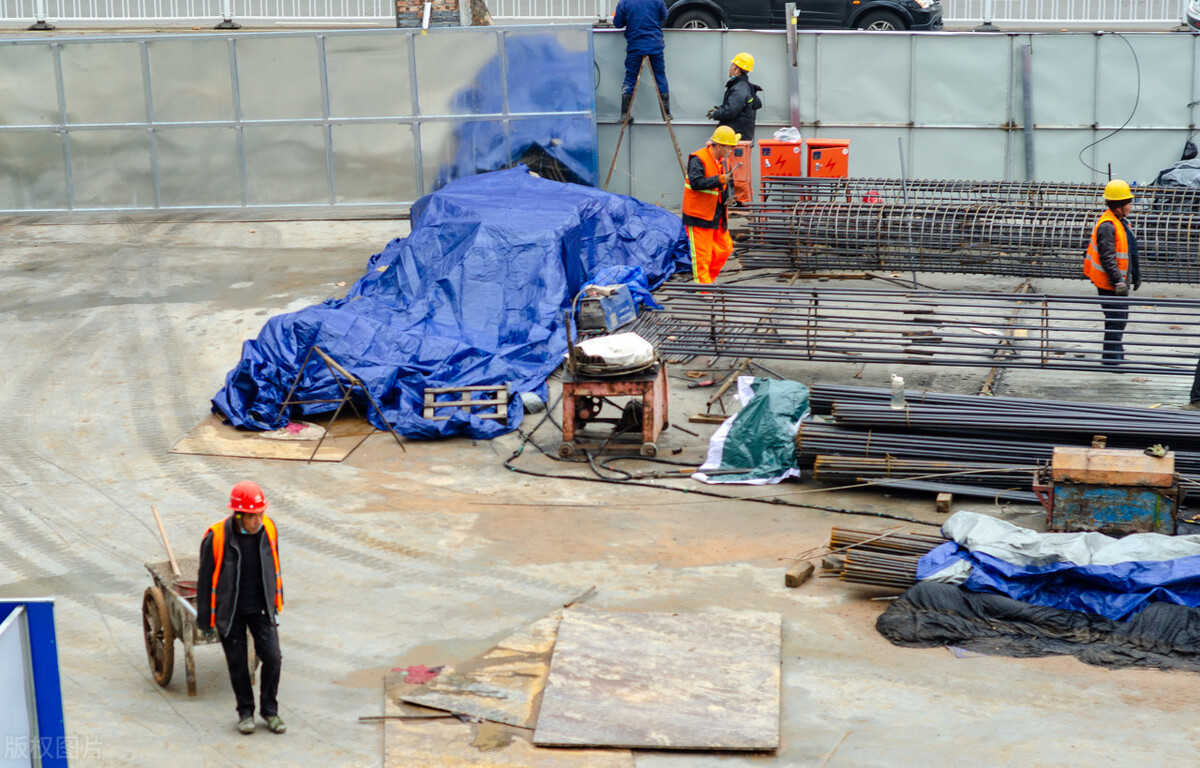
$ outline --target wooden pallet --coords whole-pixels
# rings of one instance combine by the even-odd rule
[[[508,391],[506,386],[470,386],[455,388],[427,388],[424,395],[423,418],[433,421],[442,421],[451,419],[451,414],[437,415],[438,410],[453,408],[465,410],[482,419],[507,420]],[[437,396],[448,394],[461,395],[458,400],[437,400]],[[496,413],[482,413],[483,409],[496,408]]]

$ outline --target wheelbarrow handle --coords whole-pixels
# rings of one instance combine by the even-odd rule
[[[182,578],[181,572],[175,557],[164,527],[162,520],[154,504],[150,504],[154,515],[158,529],[166,550],[172,570],[173,574],[177,580]]]

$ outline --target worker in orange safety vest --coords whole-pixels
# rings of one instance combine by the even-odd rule
[[[1115,178],[1104,187],[1104,198],[1107,208],[1093,227],[1083,267],[1084,274],[1092,281],[1101,297],[1124,297],[1141,286],[1139,270],[1137,240],[1127,221],[1133,202],[1133,193],[1127,182]],[[1105,319],[1105,329],[1102,358],[1104,365],[1118,365],[1125,359],[1122,339],[1128,316],[1128,301],[1121,298],[1115,300],[1100,300]]]
[[[255,705],[248,659],[247,631],[253,637],[255,652],[262,665],[259,711],[271,732],[284,734],[286,727],[278,713],[277,692],[280,678],[281,656],[276,617],[284,606],[276,525],[265,513],[268,503],[261,488],[253,481],[240,481],[231,490],[229,506],[233,513],[208,529],[201,543],[197,584],[197,623],[208,640],[219,634],[236,698],[239,733],[250,734],[255,731]]]
[[[728,205],[731,195],[731,184],[728,160],[741,136],[728,126],[722,125],[717,127],[706,146],[689,155],[682,204],[682,219],[687,231],[695,281],[702,284],[713,283],[733,250],[733,243],[728,230]]]

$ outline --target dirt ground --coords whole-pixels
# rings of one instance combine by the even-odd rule
[[[67,732],[79,751],[72,765],[380,766],[381,726],[357,718],[381,713],[383,676],[398,666],[449,664],[473,655],[594,587],[585,604],[599,610],[668,611],[763,610],[783,615],[781,749],[773,754],[634,752],[635,766],[1123,766],[1192,760],[1200,735],[1189,713],[1200,697],[1191,674],[1105,670],[1067,658],[1013,659],[894,648],[872,626],[890,594],[817,578],[797,590],[782,586],[788,558],[822,545],[834,525],[882,530],[889,521],[752,501],[773,494],[825,508],[939,519],[928,497],[865,491],[807,493],[809,485],[710,488],[731,498],[717,500],[665,488],[700,488],[693,480],[654,480],[663,490],[544,478],[509,471],[502,463],[522,442],[515,433],[490,441],[408,442],[404,453],[385,435],[375,435],[341,464],[173,455],[169,448],[209,413],[209,400],[267,317],[341,294],[389,239],[406,234],[405,221],[193,223],[57,225],[11,220],[0,225],[0,313],[5,329],[0,345],[0,597],[55,597]],[[222,517],[230,486],[247,477],[263,485],[280,531],[287,605],[280,627],[285,662],[279,700],[289,733],[239,736],[222,654],[213,646],[196,650],[199,696],[187,697],[181,670],[165,689],[152,682],[143,647],[140,604],[149,580],[142,563],[163,558],[149,505],[156,503],[177,550],[191,555],[208,525]],[[1179,399],[1188,381],[1141,382],[1032,373],[999,377],[1005,394],[1145,402]],[[834,365],[776,366],[796,380],[885,385],[891,372],[903,373],[911,386],[975,392],[986,371]],[[700,434],[668,429],[660,456],[698,463],[714,426],[688,423],[711,393],[672,379],[671,422]],[[985,511],[1037,527],[1039,510],[966,499],[955,508]],[[588,474],[525,449],[515,466],[551,474]],[[559,439],[547,424],[532,439],[552,453]],[[480,756],[480,764],[515,765],[504,748]]]

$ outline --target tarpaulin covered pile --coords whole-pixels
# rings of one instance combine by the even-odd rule
[[[408,238],[394,240],[368,263],[367,272],[342,299],[332,299],[300,311],[270,318],[256,339],[244,342],[241,359],[213,400],[213,407],[238,427],[263,430],[284,427],[290,415],[279,410],[310,348],[315,344],[362,381],[379,404],[388,423],[407,436],[425,438],[461,434],[485,439],[517,428],[524,413],[518,393],[543,390],[545,379],[560,363],[567,347],[562,312],[582,286],[603,272],[601,282],[613,282],[613,274],[657,288],[679,265],[686,265],[687,251],[681,219],[661,208],[590,188],[536,178],[521,167],[462,179],[418,201],[412,208],[412,231]],[[511,393],[506,422],[454,409],[448,421],[429,421],[422,416],[424,388],[477,386],[508,386]],[[308,363],[293,400],[339,399],[337,380],[315,355]],[[331,409],[327,403],[300,407],[304,415]],[[387,428],[374,412],[367,414],[377,428]]]
[[[983,652],[1017,655],[1073,654],[1087,662],[1116,666],[1131,665],[1200,668],[1200,537],[1136,534],[1117,539],[1096,533],[1037,533],[981,514],[960,512],[948,519],[941,532],[951,541],[920,559],[917,577],[919,582],[880,617],[876,628],[894,643],[913,646],[958,645]]]

